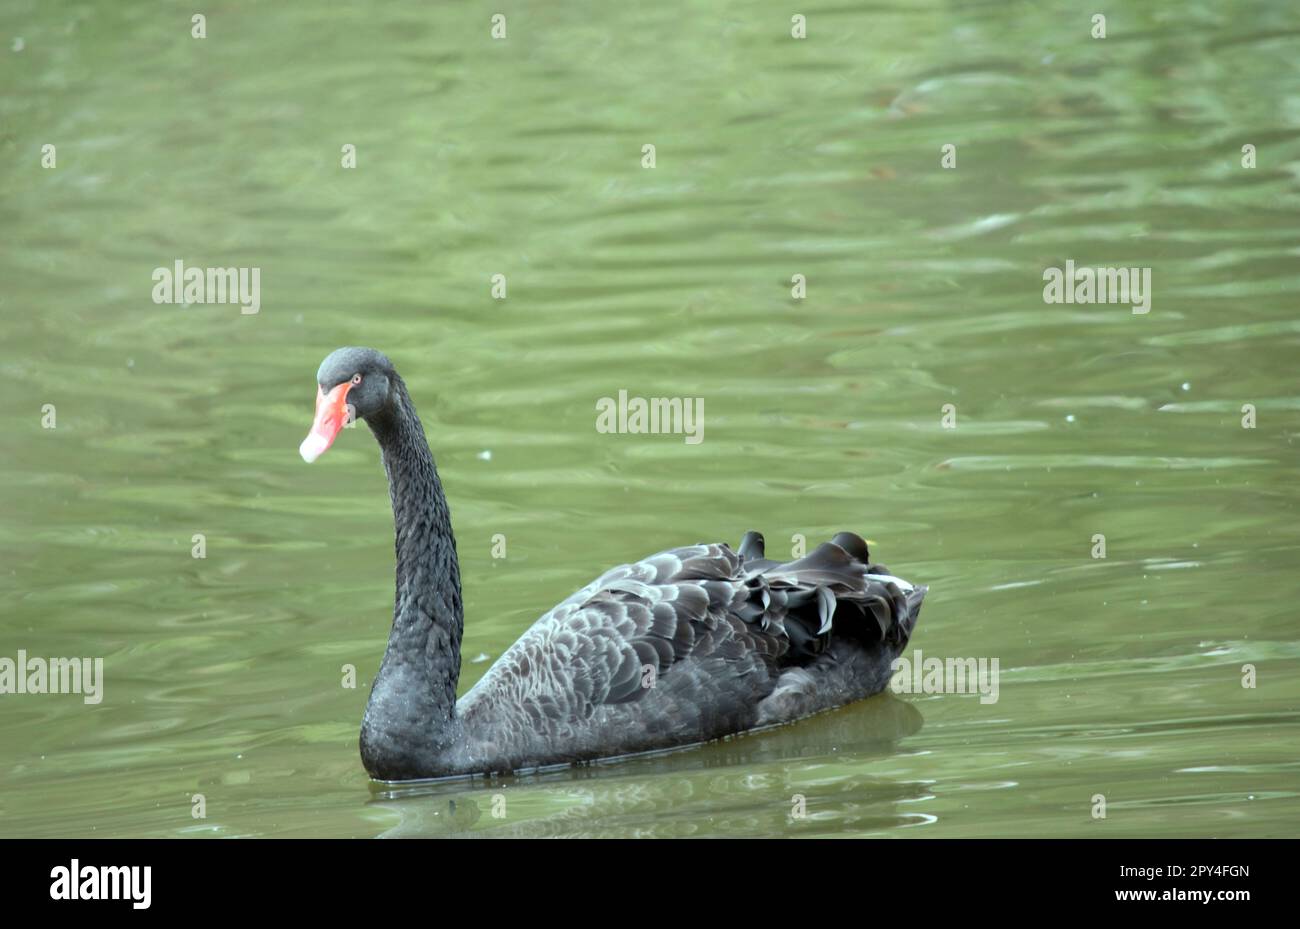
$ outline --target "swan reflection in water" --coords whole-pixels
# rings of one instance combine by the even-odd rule
[[[372,782],[371,810],[396,823],[381,831],[378,837],[648,837],[802,835],[873,832],[919,823],[926,818],[899,805],[929,796],[929,786],[922,782],[903,782],[870,773],[865,761],[899,753],[899,741],[921,730],[924,718],[916,707],[887,691],[876,697],[801,721],[690,748],[521,774],[390,783]]]

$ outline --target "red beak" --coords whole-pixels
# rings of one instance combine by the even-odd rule
[[[310,432],[301,444],[299,450],[303,459],[309,463],[315,460],[329,448],[347,421],[348,415],[346,397],[352,386],[351,381],[344,381],[333,388],[328,394],[318,387],[314,420]]]

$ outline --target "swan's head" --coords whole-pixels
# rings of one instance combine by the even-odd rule
[[[300,453],[305,461],[312,462],[327,450],[345,425],[358,419],[363,419],[388,409],[393,402],[393,387],[396,381],[396,373],[389,359],[382,353],[373,349],[358,347],[344,347],[334,351],[323,360],[317,372],[318,390],[314,420],[310,432],[300,445]]]

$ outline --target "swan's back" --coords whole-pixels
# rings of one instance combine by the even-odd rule
[[[611,570],[540,617],[456,705],[466,739],[454,768],[506,770],[611,756],[690,744],[797,718],[878,692],[889,681],[890,664],[910,639],[926,588],[915,588],[870,561],[866,541],[852,533],[841,533],[800,560],[784,563],[765,559],[762,536],[751,531],[736,551],[723,542],[672,549]]]

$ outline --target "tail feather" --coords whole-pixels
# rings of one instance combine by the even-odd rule
[[[789,658],[800,664],[824,652],[833,636],[857,639],[866,647],[883,645],[899,651],[906,645],[915,627],[927,587],[918,587],[891,574],[886,567],[871,562],[867,542],[855,533],[841,532],[800,559],[784,563],[767,560],[761,534],[747,532],[738,550],[748,577],[765,581],[771,597],[767,621],[780,623],[790,643]]]

